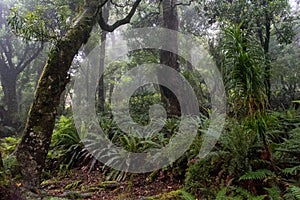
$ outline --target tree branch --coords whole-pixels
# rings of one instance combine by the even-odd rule
[[[102,14],[99,15],[98,25],[99,24],[101,28],[101,29],[106,31],[111,32],[113,31],[120,26],[125,24],[130,23],[130,21],[136,10],[138,6],[141,1],[142,0],[136,0],[127,16],[126,17],[122,19],[117,21],[112,25],[107,24],[103,18]]]
[[[16,69],[18,74],[24,70],[25,68],[26,67],[39,55],[42,50],[44,46],[43,43],[41,45],[30,58],[23,63],[24,62],[20,62],[17,67]]]
[[[12,54],[13,50],[11,42],[8,37],[10,36],[6,35],[5,39],[4,43],[5,41],[5,44],[1,42],[0,43],[1,46],[3,50],[4,54],[3,54],[5,57],[8,64],[9,68],[14,68],[14,65],[12,61]]]
[[[290,43],[289,42],[289,41],[281,32],[276,25],[276,24],[273,19],[272,22],[276,31],[276,34],[277,32],[282,39],[283,39],[286,44]]]
[[[17,65],[16,69],[20,67],[25,60],[27,56],[27,54],[31,52],[35,47],[32,47],[27,43],[23,53],[21,58],[17,60],[20,60],[18,64]]]

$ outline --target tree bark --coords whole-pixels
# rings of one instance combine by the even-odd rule
[[[264,51],[264,53],[266,57],[265,75],[266,95],[267,94],[268,101],[270,102],[271,96],[271,66],[269,52],[270,39],[271,25],[271,20],[270,15],[267,10],[265,14],[265,40],[263,45]]]
[[[104,79],[104,75],[102,74],[103,75],[99,78],[98,89],[98,112],[104,112],[105,102],[105,96]],[[102,30],[101,34],[101,38],[100,57],[100,72],[103,72],[104,70],[105,59],[106,41],[107,31],[103,30]],[[102,12],[103,19],[105,22],[106,23],[108,22],[109,12],[109,2],[107,5],[103,7]]]
[[[4,168],[3,160],[2,159],[2,155],[0,151],[0,170],[1,172]]]
[[[61,40],[58,41],[55,47],[51,49],[48,60],[40,79],[36,90],[33,104],[31,106],[22,139],[15,153],[19,163],[25,186],[30,187],[37,187],[40,183],[40,176],[45,163],[45,159],[48,151],[54,126],[57,109],[60,103],[60,97],[65,88],[66,85],[69,81],[69,74],[68,72],[74,57],[82,45],[87,42],[90,33],[95,23],[96,16],[98,11],[97,0],[92,0],[87,4],[86,4],[82,13],[72,27]]]
[[[263,47],[265,59],[264,78],[265,88],[268,102],[270,102],[271,94],[271,66],[269,52],[270,41],[271,31],[271,25],[272,17],[268,10],[265,10],[263,22],[262,21],[259,17],[257,20],[257,27],[259,27],[257,30],[258,37],[260,41],[262,47]],[[269,3],[268,2],[269,0],[265,1],[263,1],[261,6],[263,7],[264,6]]]
[[[15,153],[19,164],[25,187],[34,188],[40,185],[40,176],[45,164],[46,155],[47,155],[55,122],[55,118],[57,114],[57,108],[60,103],[60,97],[70,79],[69,69],[75,56],[78,52],[81,46],[87,42],[90,34],[99,14],[99,9],[106,4],[109,0],[103,0],[99,6],[99,0],[86,0],[83,11],[74,23],[72,28],[68,31],[64,37],[58,41],[54,48],[52,48],[49,54],[48,60],[45,66],[37,86],[33,103],[30,109],[22,139]],[[135,12],[141,0],[136,0],[127,16],[112,25],[109,25],[102,20],[103,19],[100,15],[100,27],[108,31],[112,31],[125,23],[129,23],[131,18]]]
[[[176,0],[162,0],[163,20],[163,27],[173,30],[178,31],[178,18],[176,6]],[[176,97],[173,92],[164,86],[160,86],[162,101],[168,107],[167,112],[169,116],[180,116],[181,111],[180,110],[180,106],[178,101]],[[178,71],[180,71],[179,67],[178,56],[176,53],[168,52],[170,51],[160,50],[160,63],[170,67]],[[174,35],[165,37],[165,39],[170,46],[171,44],[173,52],[178,52],[178,39],[177,35]],[[177,77],[172,77],[169,75],[161,74],[158,79],[164,79],[166,78],[174,85],[173,88],[179,88]]]
[[[6,106],[6,115],[4,116],[4,120],[3,122],[5,125],[12,126],[18,121],[17,116],[18,111],[17,94],[16,92],[17,88],[16,89],[17,78],[18,74],[13,71],[6,71],[8,72],[0,73],[1,75],[2,73],[1,80],[1,84],[3,89],[4,97],[4,103]]]

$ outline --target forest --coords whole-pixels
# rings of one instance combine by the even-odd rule
[[[222,200],[228,199],[251,200],[300,200],[300,0],[72,0],[0,0],[0,200],[66,200],[70,199],[95,200]]]

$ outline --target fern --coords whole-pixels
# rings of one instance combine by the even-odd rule
[[[249,191],[239,187],[224,187],[218,192],[215,199],[218,200],[226,200],[230,199],[235,200],[249,199],[254,200],[264,200],[266,196],[266,195],[255,196],[250,192]],[[230,194],[226,194],[229,192],[230,190]]]
[[[291,186],[290,189],[291,192],[296,200],[300,200],[300,187],[295,186]]]
[[[261,170],[247,172],[247,173],[243,175],[238,179],[241,180],[261,180],[269,177],[273,177],[276,176],[272,171],[265,169],[259,169]]]
[[[186,200],[195,200],[195,197],[191,194],[183,190],[179,190],[179,192],[180,192],[183,199]]]
[[[300,171],[300,165],[294,167],[288,168],[283,169],[283,171],[285,174],[296,175],[297,175],[297,172]]]
[[[218,200],[224,200],[229,198],[226,196],[227,191],[227,187],[225,187],[221,189],[217,194],[215,199]]]
[[[266,196],[267,195],[254,196],[252,193],[245,189],[238,187],[235,188],[236,193],[241,195],[242,196],[246,199],[257,200],[264,200]]]
[[[268,198],[268,199],[273,200],[279,200],[283,198],[280,197],[281,193],[281,192],[279,188],[275,186],[271,187],[273,188],[263,188],[269,193]]]

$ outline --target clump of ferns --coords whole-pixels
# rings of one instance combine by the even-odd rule
[[[90,160],[89,152],[84,149],[84,146],[78,133],[72,118],[70,117],[60,116],[59,120],[53,133],[52,139],[50,147],[50,151],[48,153],[48,169],[57,169],[57,166],[61,168],[63,164],[67,170],[79,166],[85,162],[89,158]]]

